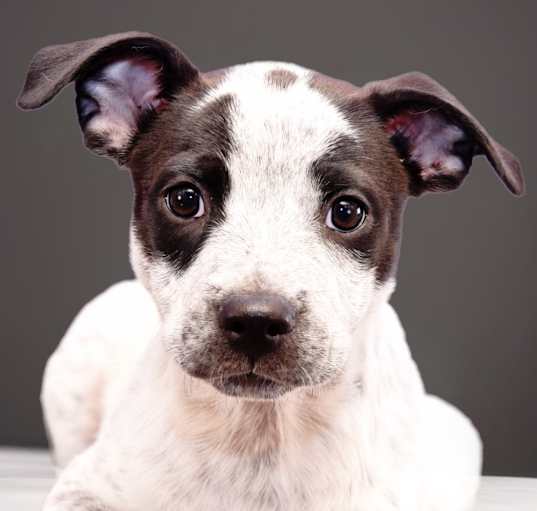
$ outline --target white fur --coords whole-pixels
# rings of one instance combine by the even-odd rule
[[[143,350],[137,332],[158,331],[151,298],[139,284],[129,281],[112,287],[83,310],[54,357],[56,380],[49,364],[43,395],[48,425],[68,425],[76,418],[69,403],[63,412],[52,404],[76,385],[89,389],[97,378],[117,369],[117,359],[108,354],[127,350],[135,341],[138,353],[143,351],[132,374],[127,369],[134,360],[126,358],[121,375],[110,381],[111,389],[125,388],[107,412],[98,441],[74,460],[61,477],[45,509],[64,509],[53,502],[70,486],[81,484],[112,504],[112,509],[203,509],[226,508],[237,510],[368,510],[449,511],[469,509],[477,487],[480,464],[480,444],[476,431],[462,414],[439,399],[426,396],[395,313],[383,297],[371,312],[365,346],[366,372],[361,376],[367,387],[345,385],[313,392],[299,391],[274,403],[235,403],[232,398],[217,395],[203,383],[184,375],[170,358],[157,337],[147,339]],[[77,349],[65,350],[68,345],[83,347],[91,338],[101,345],[100,362],[93,373],[73,373],[69,368]],[[256,472],[256,461],[266,453],[273,442],[285,442],[284,456],[274,467]],[[78,432],[51,428],[54,439],[67,444]],[[232,439],[244,442],[244,451],[252,451],[249,461],[234,454]],[[128,318],[109,314],[111,310],[123,311],[126,303],[137,312]],[[276,500],[264,504],[255,499],[267,491]],[[200,467],[205,467],[207,480],[200,477]],[[73,327],[86,323],[83,333]],[[92,400],[90,391],[80,397]],[[119,497],[116,485],[124,489]]]
[[[373,269],[324,239],[316,220],[320,194],[306,171],[314,160],[326,152],[339,134],[361,138],[332,104],[308,85],[309,72],[297,66],[269,63],[257,63],[234,68],[219,87],[201,102],[198,108],[231,91],[237,99],[230,120],[235,147],[227,159],[232,189],[225,206],[225,221],[215,227],[191,265],[179,274],[163,259],[149,259],[143,252],[134,226],[131,232],[131,262],[140,282],[119,283],[82,310],[47,367],[42,395],[46,416],[60,463],[68,465],[48,499],[45,511],[73,509],[153,510],[322,511],[469,511],[479,478],[480,442],[471,424],[449,405],[426,395],[397,317],[388,302],[395,283],[376,285]],[[255,401],[224,396],[205,381],[189,376],[191,361],[178,342],[186,325],[198,327],[200,354],[211,347],[202,343],[212,328],[207,303],[223,294],[262,287],[292,299],[305,290],[310,298],[308,318],[315,329],[299,341],[303,356],[290,371],[303,372],[303,385],[273,401]],[[284,90],[266,85],[266,71],[285,67],[299,78]],[[318,355],[309,359],[312,345]]]

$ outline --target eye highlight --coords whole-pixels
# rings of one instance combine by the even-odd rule
[[[350,232],[359,228],[364,222],[367,216],[367,206],[359,199],[352,197],[340,197],[335,199],[327,213],[325,223],[330,229],[341,232]]]
[[[205,206],[202,195],[198,189],[189,183],[182,183],[169,189],[165,197],[166,204],[170,211],[176,216],[187,219],[201,217],[205,212]]]

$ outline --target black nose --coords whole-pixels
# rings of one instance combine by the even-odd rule
[[[290,302],[279,295],[259,292],[259,293],[238,294],[232,295],[223,300],[220,311],[220,325],[233,350],[248,356],[253,363],[263,355],[276,351],[289,333],[293,330],[296,311]]]

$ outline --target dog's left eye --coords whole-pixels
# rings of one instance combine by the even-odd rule
[[[182,184],[172,188],[167,192],[166,199],[166,203],[171,212],[175,215],[182,218],[194,218],[201,217],[205,211],[205,205],[201,193],[193,185],[187,184]]]
[[[352,231],[360,227],[365,221],[367,214],[367,207],[361,200],[351,197],[340,197],[333,202],[331,207],[328,211],[326,218],[326,225],[330,228],[337,231],[344,232]]]

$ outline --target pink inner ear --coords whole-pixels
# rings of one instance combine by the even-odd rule
[[[422,178],[426,179],[441,175],[453,175],[464,173],[467,169],[465,162],[454,152],[454,145],[458,142],[467,140],[466,135],[462,129],[448,120],[440,113],[434,110],[425,111],[404,111],[389,119],[386,124],[386,129],[390,136],[399,136],[405,139],[408,152],[408,159],[419,166]]]
[[[83,84],[82,90],[98,103],[99,112],[91,119],[86,128],[92,132],[98,134],[107,141],[109,149],[117,150],[126,144],[136,129],[140,118],[143,113],[151,109],[159,110],[165,105],[165,101],[160,97],[161,91],[159,76],[161,69],[159,64],[144,58],[130,58],[109,64]]]
[[[158,106],[161,100],[157,99],[160,92],[160,86],[158,82],[158,78],[160,70],[155,62],[144,59],[129,59],[112,64],[103,70],[107,79],[119,85],[128,95],[132,100],[138,109],[142,111],[152,107]]]
[[[413,125],[411,115],[409,112],[402,112],[393,117],[389,119],[386,125],[386,129],[391,136],[399,132],[406,132],[410,131]]]

